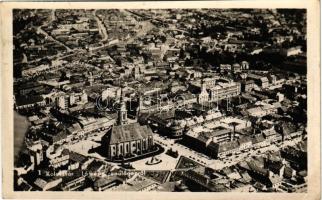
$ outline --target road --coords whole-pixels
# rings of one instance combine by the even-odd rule
[[[100,143],[97,141],[101,141],[102,137],[106,134],[106,130],[104,131],[97,131],[96,133],[92,133],[82,139],[78,139],[73,142],[69,142],[69,143],[62,145],[66,148],[70,150],[86,156],[94,157],[101,160],[105,160],[106,159],[97,153],[89,153],[89,150],[100,146]]]
[[[84,50],[75,49],[73,50],[66,55],[59,53],[55,55],[44,57],[45,58],[50,59],[48,60],[62,59],[77,55],[78,54],[87,52]],[[43,59],[44,58],[38,58],[40,59],[30,60],[32,61],[27,61],[27,64],[31,64],[36,63]],[[22,62],[17,62],[19,63],[14,63],[14,65],[21,63]]]
[[[65,47],[68,52],[72,52],[74,50],[72,50],[67,46],[61,42],[57,40],[51,36],[45,31],[42,28],[42,27],[51,23],[56,20],[56,13],[55,15],[56,10],[54,8],[51,13],[51,16],[50,21],[45,24],[41,26],[37,27],[37,33],[44,35],[46,38],[47,39],[51,40]],[[27,58],[24,57],[23,61],[22,62],[14,63],[14,65],[18,64],[23,63],[31,64],[39,62],[39,61],[44,58],[39,58],[34,60],[28,61]],[[49,56],[46,58],[50,60],[55,59],[61,59],[67,57],[72,56],[72,54],[70,55],[64,55],[60,56],[60,54],[56,54],[58,55]],[[76,53],[78,53],[77,51]],[[37,13],[37,10],[36,11]]]
[[[141,25],[142,29],[139,30],[134,37],[131,37],[128,41],[127,39],[127,43],[131,43],[132,42],[136,39],[144,35],[148,32],[153,28],[156,27],[149,21],[141,21],[136,23],[139,25]],[[135,14],[131,12],[130,12],[127,10],[121,10],[119,11],[126,15],[131,17],[131,16]],[[132,17],[132,19],[133,19],[135,20],[136,19]]]
[[[42,34],[46,37],[46,39],[52,40],[53,41],[65,47],[68,52],[70,52],[73,50],[71,49],[63,43],[57,40],[51,36],[45,31],[42,29],[42,26],[39,26],[37,29],[37,33]]]
[[[157,158],[161,160],[162,162],[152,165],[147,165],[146,162],[152,159],[151,158],[151,157],[131,162],[132,167],[137,170],[174,170],[179,159],[179,156],[178,158],[174,158],[168,155],[163,152],[162,154],[155,156]]]
[[[172,150],[177,151],[178,151],[179,155],[184,156],[193,160],[201,164],[202,165],[208,165],[212,164],[212,160],[207,156],[201,153],[195,151],[185,146],[178,143],[174,143],[174,140],[169,139],[155,134],[154,137],[154,141],[159,144],[163,146],[166,150],[171,148]]]
[[[142,29],[141,29],[137,32],[135,36],[129,38],[129,39],[120,42],[117,44],[126,44],[131,43],[136,39],[144,35],[148,32],[153,28],[155,27],[151,22],[147,21],[138,22],[138,24],[142,26]],[[98,51],[108,47],[112,46],[112,44],[103,44],[103,45],[90,49],[91,52]],[[126,11],[122,10],[122,12],[126,13]],[[133,13],[128,13],[131,14]]]
[[[100,35],[102,36],[102,40],[100,41],[104,42],[107,41],[108,37],[107,31],[105,26],[104,24],[97,14],[96,15],[97,10],[94,10],[93,13],[93,15],[95,19],[97,22],[99,30]]]
[[[260,148],[255,150],[251,149],[246,150],[246,152],[230,156],[223,159],[213,159],[201,153],[195,151],[178,143],[174,143],[174,140],[169,139],[155,134],[154,137],[155,142],[161,145],[166,149],[172,148],[174,151],[178,151],[179,155],[187,157],[201,164],[216,170],[219,170],[225,167],[232,166],[236,164],[241,161],[245,160],[254,156],[259,156],[263,155],[267,152],[271,151],[274,152],[278,151],[284,147],[289,146],[293,146],[301,140],[301,138],[297,138],[292,140],[286,141],[282,143],[272,144],[268,146]]]
[[[37,33],[43,34],[46,38],[47,39],[51,40],[65,47],[68,52],[72,51],[72,49],[71,49],[63,43],[57,40],[51,36],[45,31],[41,28],[44,26],[50,24],[55,20],[56,20],[56,16],[55,14],[56,10],[54,8],[51,13],[51,17],[50,21],[45,24],[41,25],[42,26],[37,27]]]
[[[63,55],[59,54],[47,57],[49,60],[58,59],[62,59],[76,55],[80,53],[85,53],[85,50],[73,49],[71,49],[67,46],[61,42],[57,40],[51,36],[45,31],[42,28],[44,25],[37,27],[37,32],[44,35],[47,39],[51,40],[61,45],[66,48],[66,49],[69,54],[67,55]],[[148,32],[154,27],[156,27],[149,21],[143,21],[137,23],[142,26],[142,29],[141,29],[137,32],[135,36],[131,37],[127,40],[121,42],[118,44],[124,44],[131,43],[136,39],[144,35]],[[108,37],[107,31],[106,28],[101,20],[96,14],[96,9],[95,11],[94,9],[93,14],[98,24],[99,28],[100,34],[104,35],[103,36],[102,42],[107,41]],[[90,49],[91,54],[92,53],[101,50],[108,47],[113,46],[110,44],[103,44],[103,45]],[[56,20],[55,10],[52,10],[50,22],[46,23],[48,24],[55,20]],[[28,61],[28,64],[39,62],[41,60],[39,57],[39,59]],[[133,15],[133,13],[126,11],[122,10],[122,12],[126,13],[128,15]],[[20,63],[16,63],[14,64],[18,64]]]

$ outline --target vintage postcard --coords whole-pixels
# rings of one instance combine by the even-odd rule
[[[95,198],[126,199],[273,199],[320,199],[320,92],[319,1],[266,1],[113,2],[51,3],[1,3],[1,34],[2,142],[3,184],[4,198],[25,199]]]

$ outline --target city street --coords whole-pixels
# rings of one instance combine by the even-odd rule
[[[174,158],[168,155],[164,152],[161,154],[156,156],[156,158],[161,160],[162,162],[152,165],[147,165],[146,162],[150,160],[151,160],[152,157],[146,158],[141,160],[135,161],[131,163],[133,168],[134,168],[137,170],[171,170],[175,169],[175,167],[179,159],[179,156],[178,158]]]
[[[174,140],[160,136],[157,134],[155,134],[154,137],[155,142],[163,146],[166,150],[171,148],[174,151],[178,151],[179,155],[184,156],[193,160],[203,165],[209,166],[208,165],[212,162],[209,157],[201,153],[195,151],[185,146],[178,143],[175,143]]]
[[[258,156],[263,155],[269,151],[274,152],[278,151],[283,147],[295,145],[297,142],[301,141],[301,138],[296,138],[293,140],[287,140],[282,143],[274,144],[254,150],[252,149],[244,150],[247,152],[235,154],[226,158],[222,159],[213,159],[201,153],[195,151],[178,143],[174,143],[174,140],[155,134],[154,137],[155,142],[161,145],[166,149],[172,148],[174,151],[178,151],[179,155],[187,157],[201,164],[216,170],[219,170],[225,167],[231,166],[236,164],[241,161],[247,160],[253,156]]]
[[[97,22],[99,30],[100,35],[101,33],[102,39],[101,41],[103,42],[107,40],[108,38],[107,30],[106,29],[103,22],[101,20],[97,14],[97,10],[96,9],[93,11],[93,15],[95,19]]]
[[[96,153],[89,153],[89,150],[100,146],[100,143],[96,141],[100,141],[103,135],[105,135],[106,131],[100,131],[102,132],[92,133],[86,138],[88,139],[81,139],[74,142],[76,143],[71,143],[73,142],[64,145],[65,147],[71,151],[73,151],[83,155],[97,158],[103,160],[105,160],[105,158],[95,152]]]

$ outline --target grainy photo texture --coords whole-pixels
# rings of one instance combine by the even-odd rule
[[[307,193],[308,155],[306,138],[311,136],[307,129],[307,9],[227,9],[14,9],[12,14],[13,42],[14,163],[13,183],[14,191],[135,191],[186,192]]]

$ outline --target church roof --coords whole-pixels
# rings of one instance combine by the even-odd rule
[[[138,123],[131,123],[133,124],[129,124],[116,126],[113,127],[110,135],[109,136],[109,144],[113,144],[120,143],[124,142],[137,140],[145,138],[148,138],[148,136],[152,136],[152,130],[147,126],[142,126]]]

